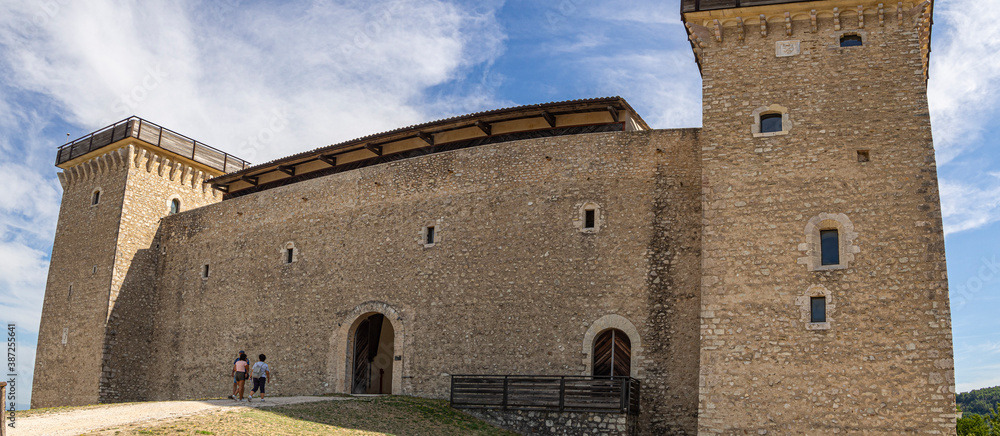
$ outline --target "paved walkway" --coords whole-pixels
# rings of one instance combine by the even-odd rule
[[[145,423],[194,415],[223,408],[236,407],[266,407],[320,401],[350,400],[350,397],[326,397],[298,396],[296,397],[267,397],[265,402],[255,401],[251,404],[226,400],[184,401],[150,402],[118,405],[109,405],[89,408],[46,413],[34,416],[17,418],[15,429],[8,428],[8,436],[31,435],[74,436],[83,433],[111,427],[140,423]]]

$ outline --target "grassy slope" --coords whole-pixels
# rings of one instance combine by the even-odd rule
[[[258,409],[254,408],[227,408],[217,412],[155,423],[106,429],[91,435],[324,435],[504,435],[514,435],[449,408],[446,401],[424,399],[409,397],[378,397],[370,398],[310,403]]]

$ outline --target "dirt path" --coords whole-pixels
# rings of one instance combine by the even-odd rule
[[[34,416],[19,417],[16,422],[17,428],[9,429],[8,436],[31,435],[72,436],[87,432],[112,427],[140,423],[145,423],[199,414],[224,408],[241,407],[265,407],[321,401],[349,400],[349,397],[323,397],[299,396],[297,397],[268,397],[265,402],[239,403],[231,400],[179,401],[138,403],[122,405],[110,405],[91,408],[45,413]]]

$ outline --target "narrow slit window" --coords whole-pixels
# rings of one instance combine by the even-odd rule
[[[774,113],[769,114],[762,114],[760,117],[760,132],[765,133],[782,132],[782,114]]]
[[[826,322],[826,297],[811,297],[811,313],[810,322],[815,323],[819,323]]]
[[[100,202],[101,191],[99,190],[95,191],[92,196],[92,205],[96,205]]]
[[[170,203],[170,208],[169,213],[172,214],[176,214],[176,213],[180,212],[180,200],[178,199],[172,199]]]
[[[430,245],[434,244],[436,235],[435,232],[435,227],[433,226],[427,226],[426,231],[425,244]]]
[[[71,299],[73,292],[73,286],[72,284],[69,286],[67,298],[70,299]]]
[[[205,264],[202,268],[202,278],[208,278],[209,276],[210,269],[209,268],[209,264]]]
[[[591,229],[595,228],[596,224],[596,210],[592,209],[587,209],[589,210],[585,210],[585,217],[584,229]]]
[[[844,35],[840,41],[840,47],[849,47],[862,46],[863,42],[862,38],[858,35]]]
[[[288,248],[285,250],[286,254],[285,259],[285,263],[288,264],[292,263],[294,259],[294,248]]]
[[[821,265],[840,265],[839,252],[839,232],[835,229],[830,230],[824,230],[820,231],[821,247]]]

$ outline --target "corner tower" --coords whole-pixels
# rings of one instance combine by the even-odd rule
[[[932,2],[852,0],[682,0],[682,14],[703,78],[703,252],[699,421],[700,433],[829,434],[836,431],[896,434],[915,432],[955,434],[952,342],[941,214],[926,91]]]
[[[109,357],[141,361],[147,357],[142,342],[151,338],[155,250],[152,246],[162,216],[218,202],[222,197],[203,184],[204,180],[244,167],[245,162],[138,118],[130,118],[60,147],[55,164],[63,170],[58,176],[64,190],[50,265],[40,326],[31,408],[93,404],[138,396],[133,390],[142,387],[133,383],[116,383],[116,379],[127,377]],[[126,352],[108,353],[114,347],[129,348]],[[126,303],[129,310],[119,310]]]

